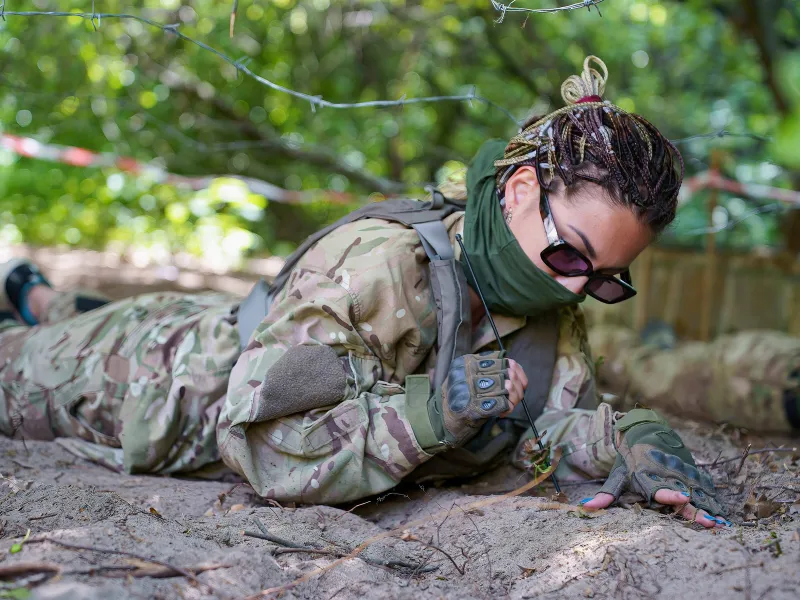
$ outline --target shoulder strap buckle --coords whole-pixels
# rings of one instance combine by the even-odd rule
[[[441,209],[445,203],[445,197],[438,189],[431,185],[428,185],[424,188],[426,192],[431,193],[431,204],[430,209],[435,210]]]

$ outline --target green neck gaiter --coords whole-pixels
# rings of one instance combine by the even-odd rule
[[[468,195],[463,236],[464,243],[481,290],[490,310],[513,316],[535,316],[558,307],[582,302],[586,298],[570,291],[536,266],[526,255],[505,222],[496,191],[494,161],[503,158],[506,142],[499,140],[489,140],[482,145],[467,172],[467,185]],[[465,274],[471,287],[477,287],[464,263]]]

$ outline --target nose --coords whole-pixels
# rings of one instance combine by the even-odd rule
[[[576,294],[583,294],[584,287],[588,281],[588,277],[584,276],[574,277],[557,276],[557,280],[560,284]]]

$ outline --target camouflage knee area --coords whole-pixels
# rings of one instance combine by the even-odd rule
[[[93,291],[78,291],[63,292],[58,294],[47,306],[44,313],[40,319],[40,323],[45,324],[57,323],[103,306],[109,302],[105,297],[98,293]]]
[[[722,337],[712,344],[713,375],[709,400],[713,421],[724,422],[755,431],[788,433],[800,427],[800,408],[798,402],[800,379],[800,340],[779,332],[753,331]]]

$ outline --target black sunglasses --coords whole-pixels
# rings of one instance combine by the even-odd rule
[[[595,273],[591,261],[572,245],[559,236],[552,214],[547,193],[544,186],[540,182],[540,212],[549,244],[540,254],[542,261],[555,272],[563,276],[570,277],[587,276],[588,280],[584,287],[584,292],[599,301],[608,304],[615,304],[631,298],[638,292],[633,288],[629,270],[622,272],[619,279],[610,275]]]

